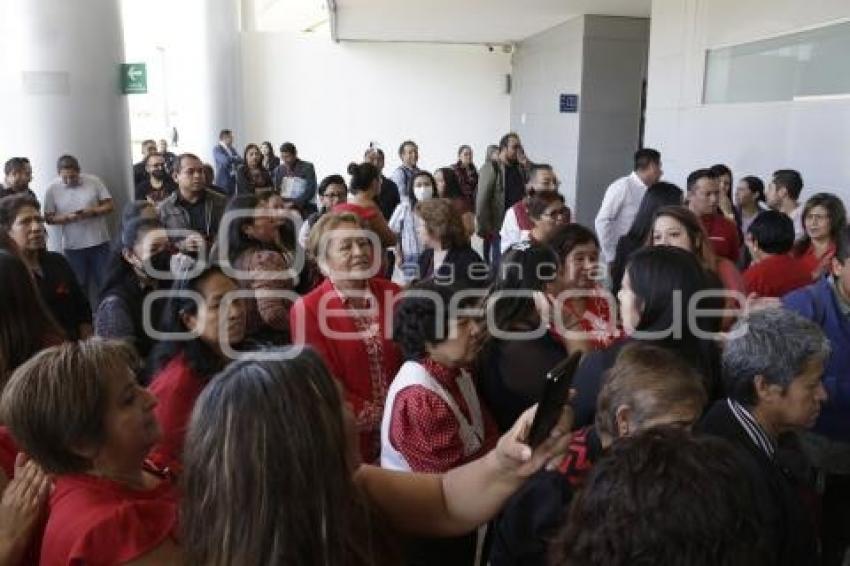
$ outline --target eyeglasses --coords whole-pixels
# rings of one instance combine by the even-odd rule
[[[542,216],[554,219],[564,218],[568,218],[570,216],[570,212],[569,208],[565,207],[560,209],[543,214]]]
[[[828,221],[829,219],[829,215],[827,214],[814,213],[810,213],[806,215],[805,219],[807,220],[824,221]]]
[[[341,199],[345,197],[347,193],[327,192],[323,195],[329,199]]]

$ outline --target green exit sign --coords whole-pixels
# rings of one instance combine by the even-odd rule
[[[132,63],[128,64],[121,64],[121,80],[122,92],[125,94],[143,94],[147,93],[147,79],[146,64],[142,63]]]

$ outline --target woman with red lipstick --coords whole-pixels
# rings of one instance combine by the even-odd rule
[[[294,303],[290,311],[290,330],[293,344],[306,344],[318,350],[333,375],[343,385],[346,401],[352,405],[360,438],[360,452],[364,463],[374,463],[379,455],[381,418],[389,385],[401,366],[401,353],[392,339],[392,308],[400,287],[379,276],[381,272],[372,241],[367,234],[369,229],[363,220],[351,213],[329,212],[310,231],[308,250],[326,278],[321,285]]]
[[[41,550],[41,565],[92,564],[173,564],[178,562],[179,549],[176,543],[177,497],[171,478],[146,460],[146,455],[161,435],[154,412],[156,400],[148,391],[139,386],[133,371],[135,360],[128,346],[117,342],[94,340],[55,346],[41,352],[17,369],[5,389],[0,404],[2,418],[20,445],[55,480]]]

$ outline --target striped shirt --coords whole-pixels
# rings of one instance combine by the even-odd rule
[[[733,415],[752,442],[765,453],[772,460],[776,449],[774,442],[752,415],[743,405],[727,397],[727,403]]]

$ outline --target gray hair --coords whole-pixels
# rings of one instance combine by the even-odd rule
[[[738,321],[732,330],[732,335],[737,336],[726,343],[722,357],[724,382],[728,396],[748,406],[755,406],[757,399],[753,379],[760,374],[768,383],[780,385],[784,389],[803,372],[805,364],[813,358],[826,360],[831,352],[830,342],[818,325],[796,313],[782,308],[770,308],[751,313]]]

